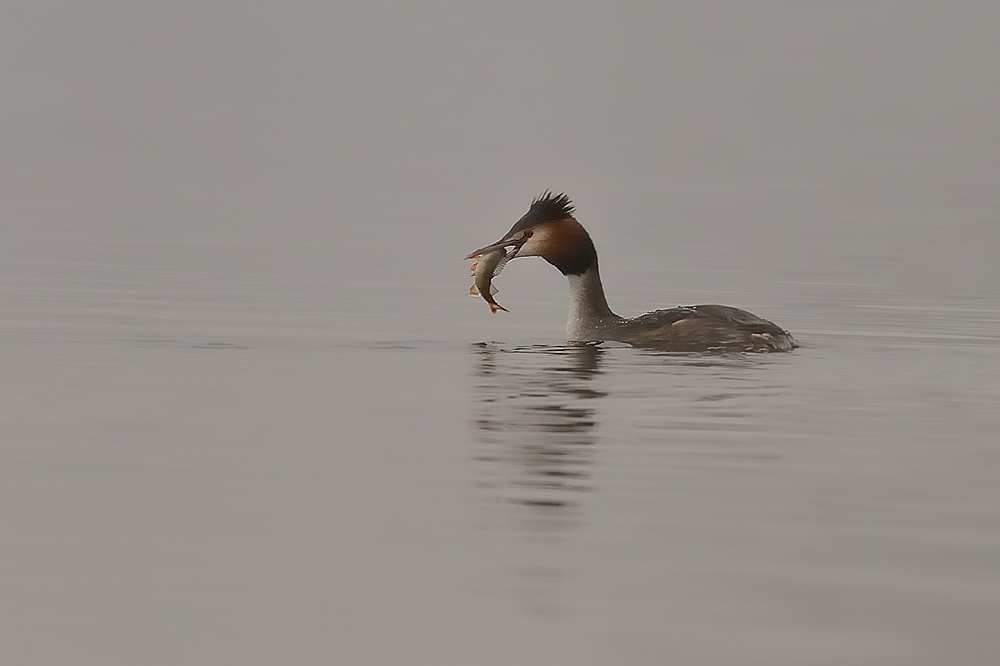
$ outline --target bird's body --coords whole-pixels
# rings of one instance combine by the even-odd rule
[[[573,206],[566,196],[546,193],[533,202],[529,210],[500,241],[472,253],[471,258],[504,249],[513,257],[541,256],[569,277],[571,301],[566,334],[571,342],[619,341],[642,347],[682,352],[717,351],[788,351],[798,346],[791,334],[771,322],[739,309],[720,305],[696,305],[654,311],[632,318],[624,318],[614,313],[608,305],[599,273],[596,250],[588,233],[573,216]]]

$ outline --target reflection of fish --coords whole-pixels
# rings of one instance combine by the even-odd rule
[[[478,293],[490,306],[492,312],[496,313],[498,309],[508,311],[493,300],[493,295],[497,290],[491,283],[493,278],[498,275],[511,256],[503,249],[499,249],[479,256],[478,261],[471,265],[475,281],[469,292],[474,295]]]

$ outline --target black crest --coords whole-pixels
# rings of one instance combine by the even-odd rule
[[[538,197],[534,199],[528,211],[511,229],[507,235],[545,223],[572,217],[575,208],[567,196],[563,193],[556,195],[547,190]]]
[[[537,221],[551,221],[568,218],[572,216],[575,210],[574,206],[568,197],[563,193],[556,195],[547,190],[538,197],[534,199],[529,209],[528,214],[534,216]]]

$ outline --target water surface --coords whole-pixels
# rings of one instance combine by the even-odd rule
[[[229,7],[20,7],[3,24],[0,184],[0,640],[9,663],[136,664],[927,664],[993,664],[1000,649],[1000,294],[996,130],[996,10],[985,6],[885,2],[833,7],[724,2],[601,10],[556,2],[478,10],[448,6]],[[610,302],[623,315],[679,304],[717,302],[745,308],[791,329],[803,346],[789,355],[670,355],[616,344],[568,346],[563,339],[566,281],[541,260],[514,261],[497,281],[507,313],[494,314],[468,291],[464,254],[499,237],[543,188],[566,189],[597,244]]]

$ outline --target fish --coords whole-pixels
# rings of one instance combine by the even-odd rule
[[[499,249],[476,257],[477,261],[471,267],[475,282],[470,289],[470,295],[480,294],[489,305],[491,312],[495,313],[499,310],[509,311],[497,303],[492,296],[498,291],[492,284],[492,280],[494,279],[517,250],[507,251]]]

